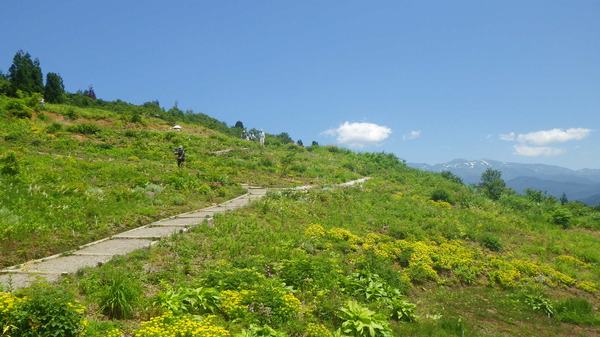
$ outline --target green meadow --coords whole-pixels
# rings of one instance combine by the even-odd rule
[[[142,105],[94,100],[80,93],[70,95],[64,104],[40,104],[38,96],[0,97],[0,266],[5,267],[74,249],[80,245],[164,218],[219,203],[245,193],[243,185],[279,188],[245,209],[221,214],[193,229],[98,267],[86,269],[50,285],[42,281],[28,289],[13,290],[10,284],[0,284],[0,336],[286,336],[309,337],[352,336],[600,336],[600,210],[577,202],[561,202],[538,190],[519,195],[508,189],[496,190],[492,198],[484,186],[466,186],[450,174],[435,174],[408,168],[402,159],[387,153],[358,153],[332,146],[290,144],[287,134],[267,134],[265,146],[239,138],[241,127],[230,127],[203,114],[162,109],[152,102]],[[177,168],[173,149],[181,145],[187,150],[185,167]],[[335,185],[368,176],[372,179],[346,188]],[[311,190],[284,190],[303,185],[314,185]],[[182,125],[181,132],[170,128],[175,124]]]

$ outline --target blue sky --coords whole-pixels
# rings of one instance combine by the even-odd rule
[[[86,89],[92,84],[98,97],[108,101],[118,99],[137,104],[157,100],[167,110],[176,103],[180,109],[201,112],[233,126],[239,119],[248,128],[261,128],[274,135],[285,131],[295,140],[340,145],[354,150],[393,153],[409,162],[442,163],[456,158],[551,164],[575,169],[600,167],[600,1],[331,1],[327,0],[279,1],[82,1],[0,0],[0,70],[6,74],[16,52],[21,49],[40,59],[42,71],[60,73],[69,92]]]

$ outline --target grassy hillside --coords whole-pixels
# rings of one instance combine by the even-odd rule
[[[264,148],[197,121],[181,123],[126,105],[121,111],[58,105],[32,106],[30,118],[10,111],[15,99],[0,98],[1,147],[0,243],[3,266],[61,251],[157,219],[219,202],[243,193],[242,183],[271,187],[289,187],[307,184],[320,185],[314,190],[273,192],[246,209],[217,216],[211,222],[146,249],[63,279],[58,285],[43,285],[12,294],[0,293],[0,322],[9,322],[18,328],[9,329],[16,337],[28,316],[43,317],[52,308],[64,308],[57,314],[63,331],[87,331],[87,336],[300,336],[591,336],[600,334],[599,298],[600,272],[600,212],[578,203],[561,204],[539,192],[522,196],[506,191],[498,201],[489,200],[482,192],[434,174],[410,169],[390,154],[358,154],[334,147],[303,148],[270,140]],[[185,168],[177,169],[172,149],[181,144],[189,151]],[[330,185],[368,175],[374,178],[356,187],[334,188]],[[173,121],[183,125],[181,133],[170,129]]]

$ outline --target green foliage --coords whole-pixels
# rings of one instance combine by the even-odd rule
[[[10,93],[12,96],[16,96],[18,90],[28,94],[35,93],[39,93],[43,92],[43,77],[39,61],[38,59],[32,60],[31,55],[20,50],[15,55],[13,59],[13,63],[9,69],[8,77],[11,84]]]
[[[498,200],[502,194],[505,190],[506,183],[501,178],[502,174],[501,171],[488,168],[482,175],[480,184],[478,185],[490,199],[494,200]]]
[[[342,321],[342,331],[346,336],[361,337],[392,337],[390,326],[385,317],[367,308],[362,306],[357,301],[349,301],[339,310],[339,317]]]
[[[76,123],[78,124],[74,124],[67,127],[67,131],[84,135],[93,135],[101,132],[102,130],[97,124],[91,123]]]
[[[531,189],[527,188],[526,190],[525,188],[525,196],[531,201],[539,203],[544,201],[547,197],[546,193],[544,192]]]
[[[556,303],[556,317],[559,321],[584,325],[591,325],[600,326],[600,316],[594,312],[594,309],[591,303],[587,299],[581,298],[567,298]]]
[[[430,199],[437,202],[441,201],[446,202],[452,204],[454,203],[451,197],[450,192],[449,194],[446,190],[440,189],[436,189],[436,190],[432,192]]]
[[[443,171],[440,173],[442,177],[449,180],[462,185],[464,183],[462,179],[450,171]]]
[[[85,328],[84,323],[84,314],[85,308],[75,300],[73,294],[64,291],[59,288],[43,284],[39,284],[25,289],[18,294],[23,298],[13,307],[12,316],[9,321],[11,326],[9,336],[16,337],[32,337],[37,336],[60,337],[71,337],[82,336]]]
[[[541,311],[549,317],[555,315],[555,309],[552,301],[541,295],[526,295],[524,302],[529,306],[535,311]]]
[[[198,314],[213,313],[217,311],[220,303],[220,299],[218,290],[211,288],[197,287],[199,288],[180,288],[176,290],[169,287],[167,289],[158,293],[153,302],[161,307],[165,311],[170,311],[177,314],[185,313]]]
[[[453,336],[468,336],[469,328],[466,322],[462,318],[450,317],[441,317],[438,322],[439,327],[446,332],[450,333]]]
[[[49,103],[53,103],[57,104],[59,103],[63,103],[65,99],[65,93],[63,81],[62,77],[58,74],[49,72],[46,76],[46,84],[44,90],[44,97]]]
[[[563,192],[559,200],[559,202],[562,204],[560,205],[564,205],[568,203],[568,199],[566,193]]]
[[[491,250],[492,251],[497,252],[501,251],[502,247],[502,244],[501,239],[494,235],[490,233],[484,233],[482,236],[480,241],[482,246]]]
[[[248,328],[243,330],[239,333],[234,335],[234,337],[287,337],[288,335],[282,332],[277,331],[267,325],[258,326],[260,325],[251,324]]]
[[[353,297],[368,302],[372,302],[392,300],[401,298],[402,296],[399,290],[391,287],[381,278],[376,274],[371,274],[367,272],[358,272],[351,275],[348,279],[348,283],[347,287]]]
[[[54,134],[62,130],[63,126],[62,124],[53,122],[46,127],[46,132],[52,134]]]
[[[397,298],[392,300],[388,303],[391,312],[391,318],[398,321],[407,322],[416,322],[417,318],[415,314],[416,310],[416,305],[407,301],[402,299]]]
[[[284,144],[288,144],[293,143],[293,139],[290,137],[288,133],[284,132],[281,133],[271,138],[276,142],[283,145]]]
[[[563,208],[558,208],[552,212],[550,216],[550,222],[555,225],[558,225],[565,229],[570,227],[570,222],[572,218],[572,214],[567,210]]]
[[[21,99],[13,98],[8,101],[5,106],[5,109],[9,117],[22,118],[31,118],[33,114],[33,110],[29,107],[25,101]]]
[[[285,261],[281,264],[280,270],[278,274],[288,286],[303,290],[312,289],[321,289],[319,290],[330,289],[339,282],[339,275],[334,261],[325,258],[321,256],[313,256],[308,255]]]
[[[8,95],[10,90],[10,82],[7,77],[7,76],[0,71],[0,95]]]
[[[7,175],[12,176],[17,175],[20,171],[20,161],[17,155],[14,151],[9,151],[3,155],[0,159],[0,173],[3,175]]]
[[[119,270],[111,266],[108,266],[100,271],[94,278],[91,291],[99,306],[99,312],[111,318],[121,319],[126,318],[132,318],[136,309],[140,303],[142,292],[141,282],[138,276],[131,273]]]

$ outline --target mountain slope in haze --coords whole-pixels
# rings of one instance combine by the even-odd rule
[[[571,201],[577,200],[590,205],[597,205],[600,200],[600,170],[594,169],[573,170],[557,166],[538,164],[525,164],[497,161],[485,159],[472,161],[461,159],[457,159],[446,163],[432,165],[417,163],[408,163],[407,166],[423,170],[435,172],[449,171],[458,176],[467,184],[475,184],[480,181],[482,173],[489,168],[500,171],[508,187],[522,194],[526,188],[547,192],[558,199],[564,192]]]

